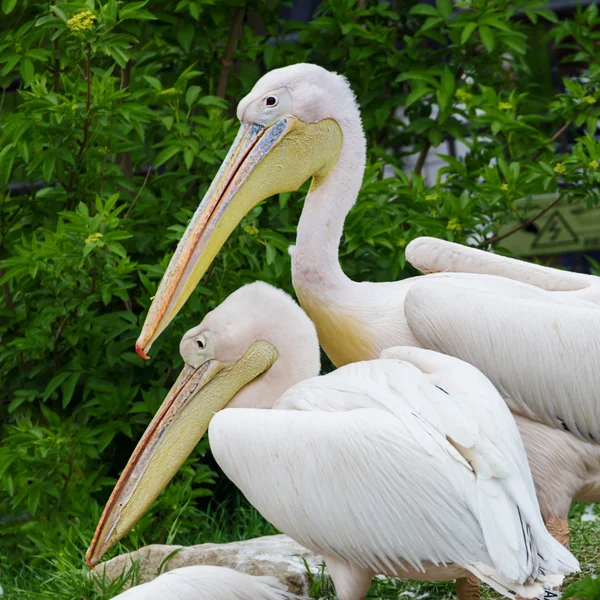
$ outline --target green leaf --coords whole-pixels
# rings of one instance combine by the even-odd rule
[[[53,378],[51,380],[47,385],[42,395],[44,401],[48,399],[52,393],[54,391],[60,386],[70,373],[68,372],[62,372],[57,375]]]
[[[396,82],[418,80],[425,81],[438,88],[439,82],[433,75],[426,72],[407,71],[407,72],[402,73],[396,78]]]
[[[439,17],[440,15],[437,10],[433,6],[426,4],[417,4],[410,9],[409,14],[414,15],[427,15],[432,16]]]
[[[143,77],[152,87],[158,91],[162,91],[162,85],[159,79],[156,78],[148,75],[143,75]]]
[[[168,146],[159,153],[155,160],[155,167],[157,168],[159,167],[181,151],[181,148],[178,146]]]
[[[405,107],[407,108],[432,91],[431,89],[425,86],[421,86],[412,90],[405,100]]]
[[[81,375],[81,371],[77,371],[75,372],[71,372],[63,385],[63,389],[62,406],[64,409],[71,402],[76,385]]]
[[[540,8],[536,8],[535,13],[549,21],[554,22],[552,23],[557,23],[559,22],[557,17],[555,13],[552,11],[548,9]]]
[[[16,0],[3,0],[2,5],[2,9],[5,15],[6,14],[10,14],[15,7],[16,5]]]
[[[4,68],[2,70],[2,75],[5,75],[9,73],[19,61],[20,61],[21,57],[20,55],[11,55],[6,61]]]
[[[268,265],[272,265],[275,260],[276,256],[276,251],[274,247],[269,244],[266,244],[266,260]]]
[[[200,93],[201,89],[200,86],[192,86],[187,90],[186,97],[186,104],[187,104],[190,109],[198,97]]]
[[[208,95],[209,96],[203,96],[198,102],[198,104],[209,106],[216,106],[222,108],[227,108],[228,106],[227,102],[221,98],[216,96],[212,96]]]
[[[144,0],[142,1],[126,3],[124,7],[119,12],[119,20],[122,21],[129,19],[140,20],[155,20],[156,18],[153,14],[146,10],[141,9],[146,5],[148,0]]]
[[[185,149],[183,155],[184,153],[184,160],[187,170],[191,169],[192,163],[193,165],[194,156],[193,152],[189,149]]]
[[[27,504],[28,510],[31,515],[35,515],[36,512],[39,505],[40,499],[40,489],[37,485],[29,489],[27,495]]]
[[[14,149],[14,143],[6,145],[0,152],[0,184],[6,185],[8,184],[14,161],[15,157],[15,153],[10,151]]]
[[[469,22],[464,28],[461,34],[460,42],[462,46],[468,41],[474,32],[477,28],[477,23]]]
[[[69,20],[65,12],[59,7],[55,5],[52,5],[51,8],[52,12],[54,12],[57,17],[58,17],[65,23]]]
[[[440,16],[445,20],[448,21],[452,14],[452,4],[451,0],[436,0],[436,6]]]
[[[517,37],[511,36],[506,36],[502,38],[505,44],[513,49],[520,54],[525,54],[527,50],[527,46],[525,42],[521,39]]]
[[[480,36],[482,41],[488,52],[492,52],[495,46],[495,41],[494,36],[490,28],[482,24],[479,29]]]
[[[273,44],[265,44],[263,52],[263,59],[267,70],[272,70],[273,59],[277,51],[277,47]]]
[[[129,57],[125,51],[121,47],[114,45],[109,45],[106,49],[109,54],[121,68],[125,68],[129,60]]]
[[[49,183],[51,182],[52,175],[54,171],[56,159],[56,155],[53,151],[49,151],[45,153],[43,163],[43,177],[46,182]]]

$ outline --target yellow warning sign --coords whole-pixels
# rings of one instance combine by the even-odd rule
[[[499,244],[519,256],[529,256],[548,255],[587,251],[600,249],[600,207],[589,209],[578,203],[577,205],[558,205],[552,208],[533,223],[502,240]],[[555,199],[554,195],[534,197],[532,208],[522,213],[526,220],[534,215]],[[516,221],[505,225],[499,232],[499,236],[509,231],[519,225]]]

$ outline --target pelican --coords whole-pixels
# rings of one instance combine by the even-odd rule
[[[275,577],[267,577],[251,576],[228,568],[215,566],[200,565],[180,568],[164,573],[152,581],[132,588],[116,596],[113,600],[290,600],[295,599],[300,600],[298,596],[286,592]]]
[[[183,567],[169,571],[146,583],[133,587],[113,598],[113,600],[294,600],[300,600],[299,596],[286,592],[275,577],[257,577],[222,567],[214,567],[206,565],[199,565],[191,567]]]
[[[387,349],[382,359],[355,363],[319,378],[319,345],[315,328],[301,308],[285,293],[261,282],[240,288],[183,337],[180,347],[185,367],[141,439],[108,502],[86,556],[90,567],[137,522],[194,448],[207,429],[214,458],[229,477],[269,522],[304,546],[323,556],[340,600],[364,599],[374,574],[438,581],[475,575],[506,596],[535,597],[544,587],[561,584],[564,574],[579,569],[574,556],[548,533],[540,513],[526,456],[513,416],[495,388],[477,369],[453,357],[418,348]]]
[[[241,127],[233,145],[182,238],[159,287],[135,349],[144,358],[154,340],[178,312],[237,223],[258,202],[277,193],[295,190],[310,177],[312,181],[297,229],[296,246],[291,250],[293,284],[301,305],[316,325],[321,345],[336,366],[377,358],[383,349],[399,345],[431,348],[467,361],[482,371],[495,385],[518,420],[533,471],[543,515],[550,531],[565,544],[568,540],[568,510],[572,501],[600,502],[600,403],[596,400],[600,379],[595,359],[600,352],[600,287],[598,278],[538,266],[430,238],[420,238],[407,245],[406,258],[427,276],[389,283],[352,282],[343,272],[338,261],[338,249],[345,217],[357,198],[365,166],[366,150],[359,109],[347,80],[316,65],[299,64],[267,72],[236,108]]]

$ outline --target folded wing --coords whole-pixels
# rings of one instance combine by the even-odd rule
[[[550,537],[543,525],[530,478],[522,477],[524,453],[512,418],[498,394],[488,407],[500,431],[490,436],[468,409],[469,402],[479,402],[479,397],[457,398],[465,393],[435,374],[426,374],[414,365],[390,359],[348,365],[329,375],[302,382],[283,395],[275,411],[227,409],[214,416],[209,432],[214,457],[226,473],[270,522],[305,546],[378,572],[400,571],[405,564],[421,570],[425,561],[440,565],[452,563],[465,567],[503,591],[507,588],[523,592],[522,583],[534,579],[543,580],[546,572],[562,573],[578,567],[573,557]],[[511,453],[506,450],[516,439],[519,451]]]

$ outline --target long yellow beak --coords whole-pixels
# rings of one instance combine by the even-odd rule
[[[255,124],[242,124],[236,139],[205,196],[189,224],[165,273],[152,303],[136,346],[137,353],[145,360],[153,342],[180,310],[233,230],[247,212],[262,200],[275,194],[298,189],[309,177],[314,176],[313,187],[317,186],[332,170],[337,162],[341,148],[341,130],[335,121],[329,119],[308,125],[295,117],[287,116],[268,128]]]
[[[104,510],[86,555],[88,567],[93,568],[104,554],[134,526],[166,486],[204,435],[214,414],[226,406],[239,390],[271,367],[277,359],[277,350],[266,341],[258,341],[253,344],[240,359],[230,364],[210,359],[199,367],[186,365],[139,442],[114,489]]]

